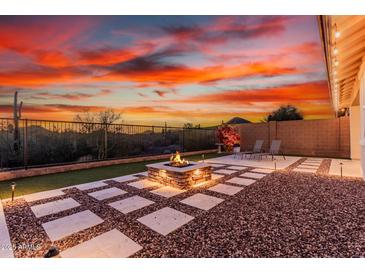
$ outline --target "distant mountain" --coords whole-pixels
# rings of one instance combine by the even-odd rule
[[[225,123],[228,124],[240,124],[251,123],[251,122],[247,120],[240,117],[235,117],[231,119],[227,122]]]
[[[229,121],[224,123],[223,119],[222,122],[222,124],[226,124],[235,125],[240,124],[251,123],[251,121],[244,119],[240,117],[235,117],[229,120]],[[215,129],[221,126],[222,125],[218,125],[214,126],[204,127],[206,129]]]

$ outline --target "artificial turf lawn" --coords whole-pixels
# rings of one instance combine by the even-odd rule
[[[121,176],[146,171],[146,164],[163,161],[164,160],[157,160],[155,161],[147,161],[135,163],[122,164],[74,171],[38,176],[12,180],[8,181],[0,182],[0,198],[3,199],[11,197],[11,193],[10,186],[12,182],[16,182],[16,189],[15,196],[19,196],[32,193],[60,188],[73,185]],[[209,153],[211,154],[205,154],[205,159],[214,158],[226,155],[225,154]],[[186,159],[193,161],[201,160],[201,155],[186,156]]]

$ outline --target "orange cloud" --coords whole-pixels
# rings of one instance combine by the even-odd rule
[[[216,104],[231,104],[238,105],[254,103],[271,102],[287,103],[309,101],[317,101],[328,102],[329,98],[328,86],[326,81],[321,81],[317,82],[314,82],[270,88],[251,90],[231,90],[212,94],[200,95],[184,99],[172,101],[168,101],[171,103],[186,103],[199,104],[203,103]]]
[[[100,23],[100,17],[78,16],[48,16],[26,16],[10,17],[10,16],[5,20],[0,21],[0,50],[11,50],[30,56],[40,54],[47,54],[44,52],[64,49],[69,47],[72,42],[80,37],[82,33]],[[44,57],[40,56],[40,60],[49,58],[51,60],[55,58],[58,59],[61,57]]]
[[[60,68],[56,69],[46,68],[41,68],[37,70],[24,70],[8,72],[0,72],[0,83],[5,86],[20,86],[24,87],[41,86],[54,83],[71,82],[76,82],[81,80],[81,78],[87,77],[89,73],[85,71],[71,68],[66,68],[64,69]]]
[[[40,51],[36,53],[35,54],[36,60],[38,64],[46,66],[58,68],[59,67],[64,67],[71,66],[72,62],[70,58],[63,53],[58,51]]]
[[[117,70],[106,75],[94,78],[95,81],[121,81],[150,82],[155,82],[164,84],[170,86],[195,83],[207,83],[228,79],[237,79],[252,76],[261,76],[270,77],[278,75],[286,75],[299,73],[298,69],[291,67],[281,67],[271,63],[257,62],[258,63],[243,64],[232,66],[228,66],[220,65],[201,68],[193,68],[178,66],[153,67],[149,69],[133,70],[124,69],[119,71]]]
[[[80,55],[77,61],[78,65],[108,65],[127,61],[136,58],[137,54],[131,50],[119,49],[112,50],[104,49],[105,50],[86,51],[80,52]]]

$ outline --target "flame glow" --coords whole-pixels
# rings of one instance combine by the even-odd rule
[[[171,156],[170,159],[170,165],[176,167],[182,167],[187,166],[189,165],[189,161],[185,160],[186,159],[181,159],[180,154],[177,150],[176,153]]]

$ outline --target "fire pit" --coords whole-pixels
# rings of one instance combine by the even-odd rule
[[[170,157],[170,161],[168,165],[170,166],[177,167],[185,167],[190,165],[188,160],[182,159],[181,158],[180,154],[177,150],[175,154],[174,154]]]
[[[211,166],[205,163],[188,161],[181,159],[179,152],[175,153],[177,154],[171,156],[170,161],[147,165],[148,171],[148,176],[150,180],[155,181],[162,184],[183,189],[188,189],[194,186],[203,182],[211,180],[211,175],[212,171]]]

